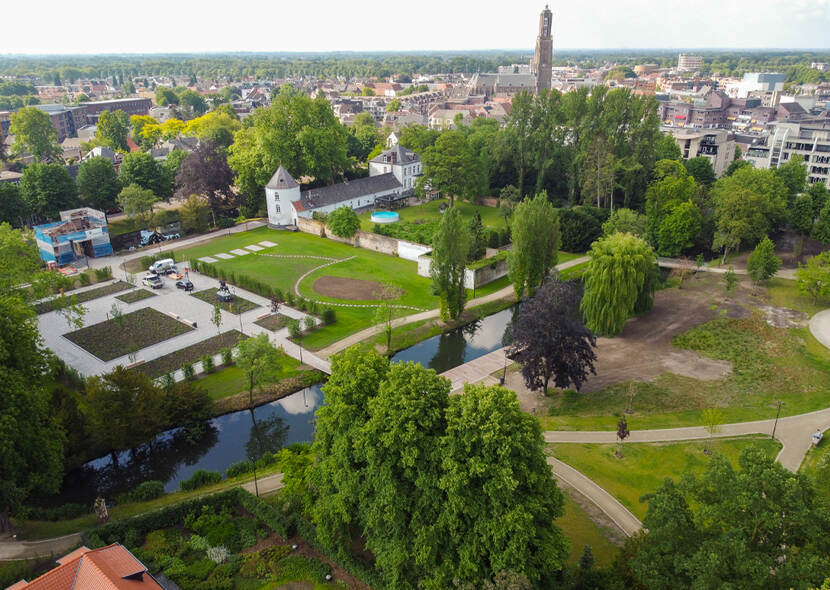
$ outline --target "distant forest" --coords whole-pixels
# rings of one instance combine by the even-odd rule
[[[387,77],[394,74],[405,76],[440,73],[466,73],[494,71],[500,65],[529,62],[532,49],[458,52],[380,53],[263,53],[195,54],[24,56],[0,55],[0,76],[35,76],[38,83],[52,84],[56,82],[71,83],[81,78],[103,79],[117,77],[121,80],[144,76],[165,75],[197,76],[202,79],[238,82],[251,77],[258,79],[280,79],[290,77]],[[784,71],[790,83],[815,83],[830,79],[830,74],[810,69],[811,62],[830,62],[830,52],[787,51],[781,50],[734,50],[692,51],[704,57],[704,72],[738,76],[750,71]],[[555,50],[554,65],[575,65],[587,68],[597,67],[609,62],[630,66],[645,63],[656,63],[666,68],[676,63],[678,50]]]

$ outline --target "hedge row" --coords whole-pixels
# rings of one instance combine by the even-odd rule
[[[241,273],[227,272],[223,268],[218,268],[213,264],[196,260],[193,264],[193,268],[199,272],[208,276],[226,281],[235,285],[264,297],[269,298],[276,296],[279,301],[283,301],[283,295],[280,289],[276,289],[265,283]]]

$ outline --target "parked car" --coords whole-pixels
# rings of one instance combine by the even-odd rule
[[[142,284],[146,286],[150,287],[154,289],[159,289],[163,287],[163,283],[160,277],[156,275],[146,275],[142,280]]]
[[[193,291],[194,287],[193,283],[188,280],[180,280],[176,282],[176,287],[183,290],[187,292]]]
[[[175,261],[171,258],[155,261],[149,268],[150,272],[161,274],[167,274],[168,269],[175,269],[174,262]]]

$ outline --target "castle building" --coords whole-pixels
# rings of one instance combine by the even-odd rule
[[[536,90],[537,94],[544,89],[551,90],[553,44],[551,32],[552,22],[552,13],[547,5],[540,15],[539,28],[534,56],[531,69],[531,72],[536,75]]]

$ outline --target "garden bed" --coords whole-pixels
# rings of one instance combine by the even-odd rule
[[[271,314],[261,319],[256,320],[254,323],[259,326],[267,330],[275,332],[287,326],[291,318],[282,314],[278,313],[276,314]]]
[[[180,369],[184,363],[193,363],[200,360],[206,354],[214,355],[220,352],[225,348],[231,348],[237,345],[240,340],[248,338],[243,334],[235,329],[212,337],[169,354],[152,360],[135,368],[153,378]]]
[[[85,291],[76,294],[68,293],[65,295],[68,297],[74,296],[78,304],[112,294],[127,290],[133,288],[133,286],[123,281],[117,281],[113,283]],[[60,298],[54,298],[34,305],[37,314],[43,314],[56,310],[56,304]]]
[[[125,303],[132,303],[155,296],[156,296],[156,293],[149,291],[145,289],[135,289],[135,290],[127,292],[121,295],[116,296],[116,300],[117,299]]]
[[[193,330],[190,326],[150,307],[140,309],[117,318],[98,323],[64,335],[63,336],[103,361],[107,361],[120,357]]]
[[[243,298],[233,294],[233,301],[229,303],[219,302],[216,296],[219,288],[211,288],[192,293],[191,295],[212,305],[218,303],[222,309],[231,313],[238,315],[261,306]]]

